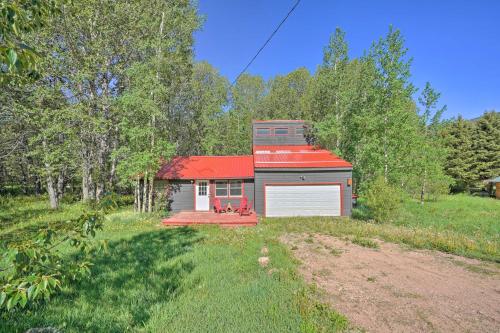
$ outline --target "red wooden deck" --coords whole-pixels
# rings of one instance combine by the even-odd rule
[[[223,213],[219,214],[214,212],[204,212],[184,211],[176,213],[170,217],[162,220],[163,225],[170,226],[185,226],[199,224],[215,224],[226,227],[255,226],[258,222],[257,216],[255,212],[252,212],[251,215],[245,216],[241,216],[236,213]]]

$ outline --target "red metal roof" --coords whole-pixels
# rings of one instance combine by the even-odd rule
[[[253,155],[246,155],[244,156],[201,156],[175,157],[169,162],[163,165],[156,175],[156,179],[235,179],[254,178]]]
[[[351,168],[352,164],[344,160],[327,150],[321,149],[311,146],[253,146],[254,160],[254,164],[255,168]]]

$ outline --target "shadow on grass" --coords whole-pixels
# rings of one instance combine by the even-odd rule
[[[112,242],[109,247],[109,252],[96,258],[90,279],[71,285],[70,289],[58,295],[50,302],[20,316],[13,316],[10,320],[6,331],[23,331],[32,327],[58,327],[65,331],[116,332],[139,329],[149,319],[152,307],[172,300],[182,292],[183,279],[194,270],[194,263],[180,256],[189,252],[194,244],[201,240],[196,230],[189,228],[175,228],[140,234],[129,239]]]

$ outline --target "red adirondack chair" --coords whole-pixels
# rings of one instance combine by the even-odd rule
[[[214,198],[214,211],[217,213],[225,213],[227,209],[224,207],[223,207],[219,198]]]
[[[239,209],[239,212],[240,216],[245,215],[250,215],[251,213],[252,201],[250,201],[246,206]]]
[[[239,212],[241,208],[243,208],[247,206],[248,204],[248,198],[244,196],[240,201],[240,202],[239,206],[235,207],[234,207],[233,211],[235,212]]]

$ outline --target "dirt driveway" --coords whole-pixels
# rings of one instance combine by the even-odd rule
[[[280,239],[291,248],[297,259],[301,261],[301,272],[308,282],[317,284],[325,293],[326,300],[337,310],[348,317],[351,323],[370,332],[500,332],[500,269],[498,265],[432,251],[408,250],[396,245],[375,240],[379,248],[377,249],[357,245],[346,239],[341,239],[323,235],[291,234]]]

